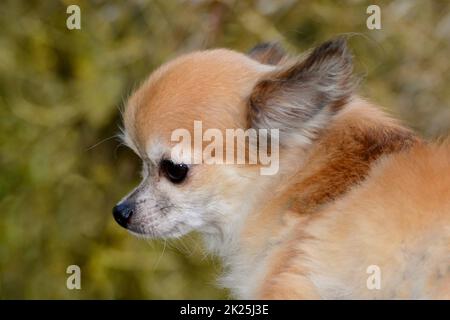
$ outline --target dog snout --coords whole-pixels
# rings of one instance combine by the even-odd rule
[[[128,202],[122,202],[124,203],[117,204],[113,209],[113,215],[118,224],[125,228],[128,226],[129,221],[132,216],[134,212],[134,206],[132,203]]]

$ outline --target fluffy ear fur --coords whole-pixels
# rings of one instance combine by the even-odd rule
[[[289,143],[286,139],[295,138],[301,142],[309,142],[316,136],[318,131],[326,125],[330,117],[334,113],[350,99],[354,88],[354,81],[352,81],[352,57],[347,48],[345,38],[338,38],[322,44],[313,50],[305,59],[290,66],[282,66],[257,83],[249,99],[249,126],[258,129],[280,129],[280,143]]]
[[[286,58],[286,54],[280,44],[275,42],[268,42],[266,43],[262,43],[257,45],[249,51],[248,56],[261,63],[271,65],[276,65],[282,62]]]

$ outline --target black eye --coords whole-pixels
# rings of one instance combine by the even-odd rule
[[[185,179],[189,169],[187,165],[185,164],[176,164],[174,163],[170,160],[162,160],[160,165],[160,169],[169,180],[174,183],[180,183]]]

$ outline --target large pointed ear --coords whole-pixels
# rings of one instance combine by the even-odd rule
[[[249,51],[248,56],[257,61],[263,64],[276,65],[283,61],[287,57],[283,49],[279,43],[275,42],[268,42],[259,44],[254,47]]]
[[[259,81],[253,90],[249,100],[249,126],[258,129],[280,129],[280,143],[291,143],[283,139],[293,137],[308,142],[314,138],[320,130],[326,125],[333,114],[350,99],[354,88],[354,83],[352,79],[352,57],[347,48],[345,38],[338,38],[324,43],[313,50],[305,59],[286,67],[280,67]]]

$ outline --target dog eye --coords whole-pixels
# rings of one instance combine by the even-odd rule
[[[160,166],[161,170],[164,174],[171,182],[176,183],[180,183],[185,179],[189,169],[187,165],[185,164],[176,164],[170,160],[162,160]]]

